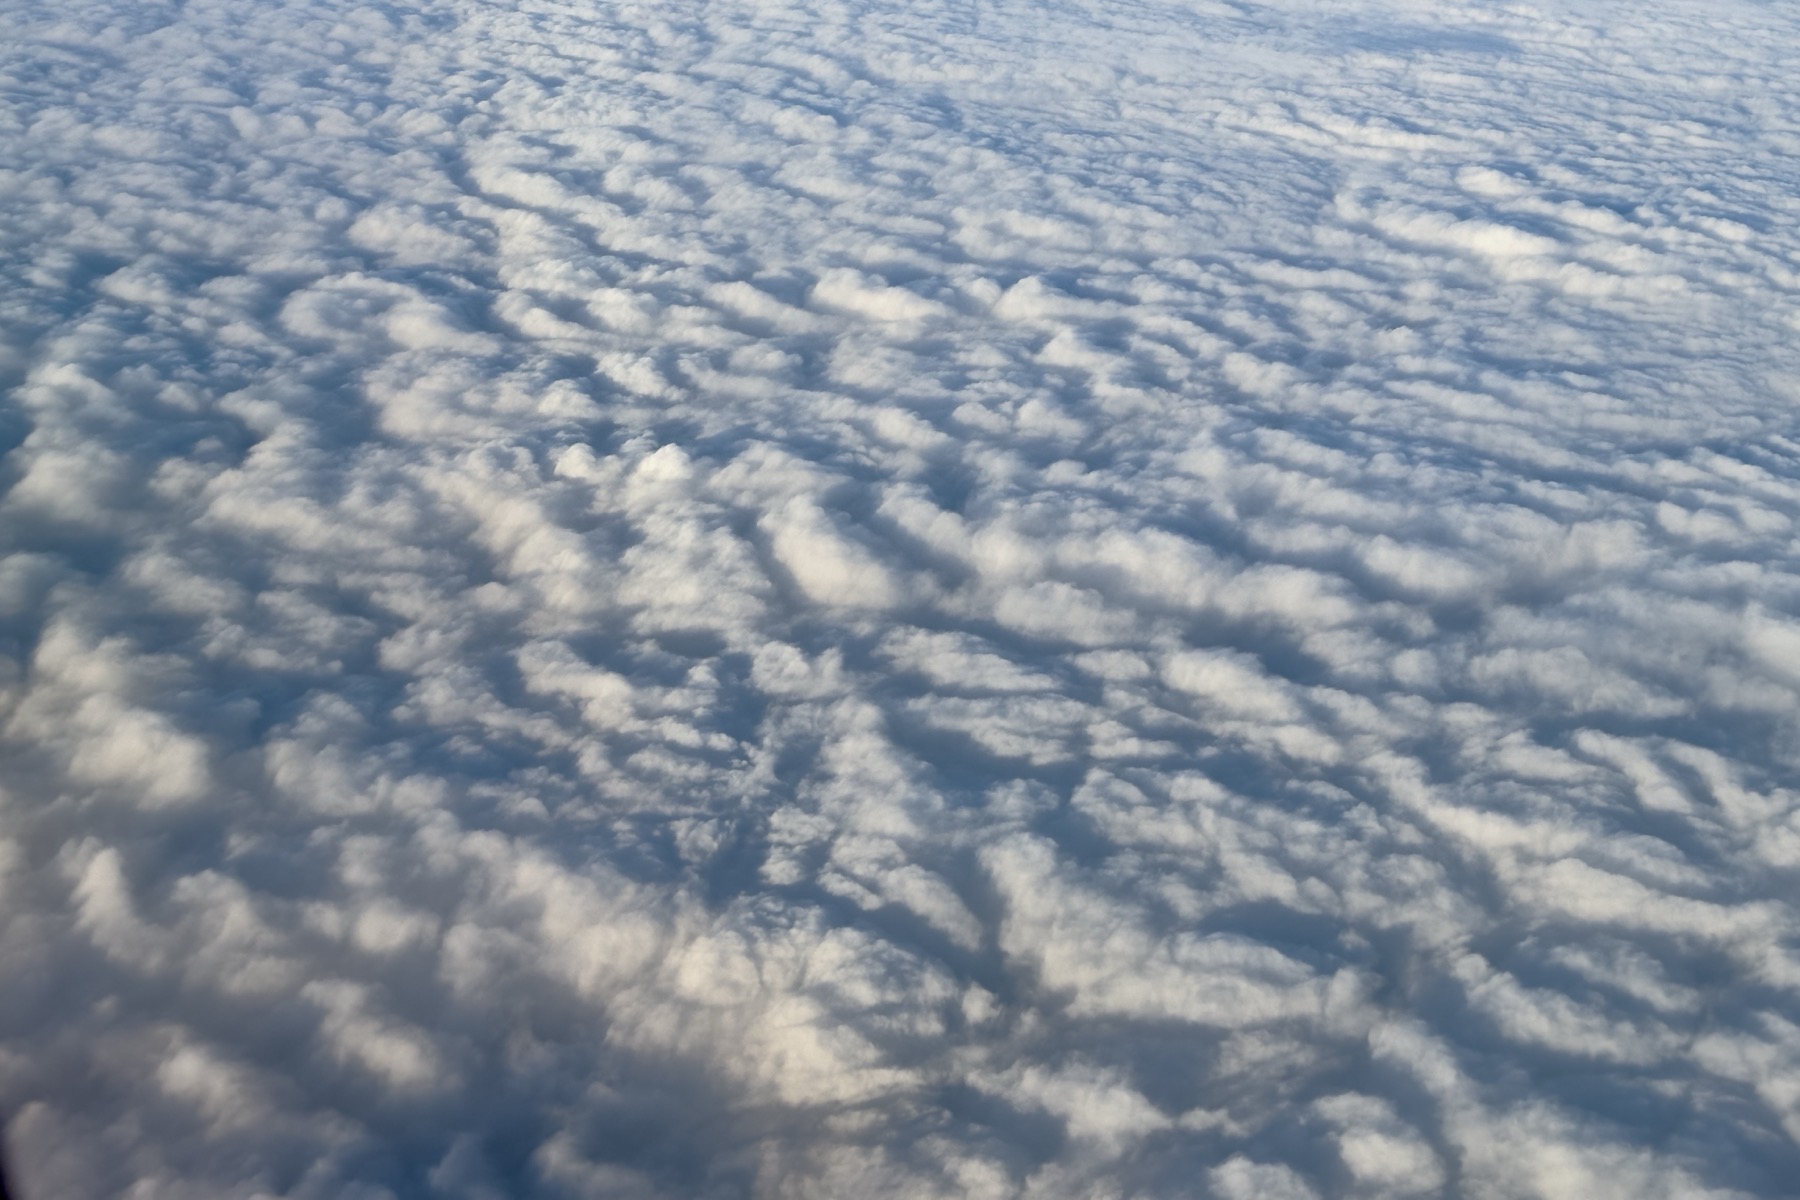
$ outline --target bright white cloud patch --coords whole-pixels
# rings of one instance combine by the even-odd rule
[[[1800,1176],[1800,339],[1800,24],[1784,5],[1387,3],[697,3],[0,0],[0,979],[0,1112],[22,1194],[52,1197],[1562,1197],[1782,1196]]]

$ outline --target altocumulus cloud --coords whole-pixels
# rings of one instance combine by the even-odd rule
[[[1800,182],[1795,10],[1768,4],[1237,3],[329,0],[0,3],[0,448],[0,1105],[16,1183],[27,1198],[172,1197],[1568,1197],[1777,1197],[1800,1179],[1800,427]]]

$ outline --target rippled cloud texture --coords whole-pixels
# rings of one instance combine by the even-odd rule
[[[1779,3],[801,2],[6,0],[0,11],[0,449],[0,1110],[25,1198],[968,1197],[1704,1197],[1789,1195],[1800,1172],[1800,426],[1800,17]]]

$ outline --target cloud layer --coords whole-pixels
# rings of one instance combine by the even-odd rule
[[[1800,1175],[1800,574],[1800,259],[1794,14],[1774,5],[1313,3],[403,2],[0,3],[0,381],[0,1106],[19,1190],[34,1197],[1406,1197],[1781,1196]]]

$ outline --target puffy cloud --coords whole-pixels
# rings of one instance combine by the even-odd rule
[[[0,1106],[15,1185],[26,1196],[841,1197],[1778,1196],[1800,1175],[1795,874],[1800,865],[1797,371],[1793,15],[1755,3],[1570,10],[1373,0],[1337,5],[640,3],[71,2],[0,16],[0,385]]]

